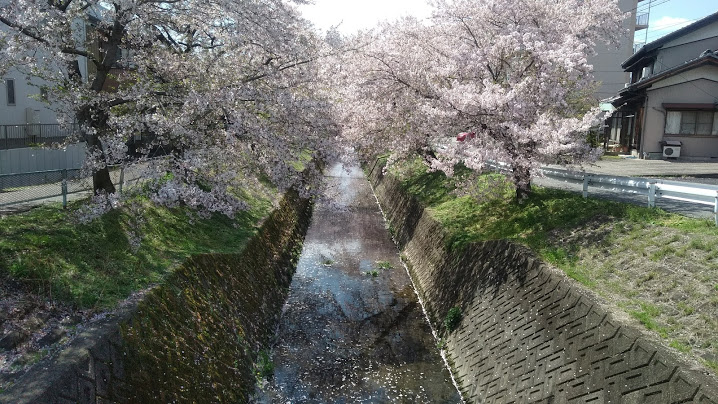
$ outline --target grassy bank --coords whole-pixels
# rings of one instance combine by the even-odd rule
[[[271,210],[270,195],[250,197],[251,209],[232,219],[219,215],[206,219],[194,218],[187,209],[158,208],[148,203],[140,203],[138,211],[116,210],[88,224],[81,224],[73,218],[72,209],[64,210],[58,205],[48,205],[25,213],[0,218],[0,276],[8,276],[25,284],[30,291],[84,308],[109,308],[135,291],[162,280],[175,266],[192,254],[208,252],[237,252],[255,231],[257,223]],[[132,248],[133,234],[142,234],[139,248]]]
[[[528,246],[544,259],[595,292],[616,310],[624,312],[675,349],[690,353],[718,372],[718,229],[711,221],[686,218],[655,209],[595,199],[584,199],[579,194],[536,187],[530,198],[520,205],[512,197],[512,189],[496,174],[470,178],[468,171],[459,169],[457,178],[447,178],[441,173],[428,173],[420,162],[412,162],[394,170],[406,190],[423,202],[433,216],[442,223],[449,233],[448,248],[461,248],[471,242],[500,239],[512,240]],[[463,197],[454,190],[458,181],[470,182],[474,193]]]

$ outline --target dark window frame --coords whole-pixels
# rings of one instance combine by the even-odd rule
[[[15,106],[16,104],[17,99],[16,92],[15,79],[7,78],[9,79],[5,79],[6,92],[7,104],[9,106]]]
[[[664,136],[685,136],[708,137],[717,137],[718,133],[713,133],[713,128],[716,127],[716,122],[718,119],[718,110],[711,105],[711,108],[703,107],[695,108],[698,104],[693,104],[694,108],[679,107],[666,109],[664,124]],[[677,133],[668,132],[668,118],[670,113],[681,113],[680,121],[677,125],[678,130]],[[709,130],[705,133],[698,133],[699,128],[707,126]],[[700,120],[702,114],[704,118],[710,114],[710,122],[705,122]],[[684,116],[691,116],[688,122],[684,121]]]

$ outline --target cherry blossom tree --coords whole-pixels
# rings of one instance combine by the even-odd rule
[[[345,105],[340,111],[344,139],[360,147],[365,156],[390,150],[392,162],[417,152],[424,155],[428,164],[451,175],[455,164],[461,162],[471,169],[482,170],[489,161],[505,162],[510,167],[518,198],[523,200],[530,191],[530,177],[541,163],[570,163],[595,159],[600,153],[586,144],[586,131],[601,118],[598,109],[586,110],[586,99],[594,85],[587,58],[599,42],[618,43],[623,17],[615,1],[577,0],[558,0],[549,2],[542,0],[435,0],[433,18],[428,23],[407,18],[353,38],[357,52],[346,60],[336,76],[342,83],[339,100]],[[460,131],[476,133],[463,142],[452,141]]]
[[[13,68],[42,81],[47,99],[63,123],[78,122],[82,129],[79,140],[87,141],[88,153],[85,169],[90,173],[103,210],[123,202],[111,180],[108,164],[138,165],[145,168],[146,188],[155,202],[170,205],[181,203],[208,211],[219,211],[230,215],[245,206],[232,191],[260,173],[271,178],[280,188],[299,187],[311,174],[301,172],[296,163],[309,154],[318,159],[327,158],[336,127],[317,82],[318,57],[322,44],[290,3],[279,0],[16,0],[0,2],[0,43],[4,44],[0,52],[3,68]],[[167,158],[150,160],[146,158],[159,148],[169,152]],[[135,147],[133,140],[141,136],[144,140]]]

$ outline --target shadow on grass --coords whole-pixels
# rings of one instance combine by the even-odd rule
[[[498,193],[498,197],[480,200],[469,196],[458,197],[452,192],[454,188],[453,181],[440,172],[426,172],[425,166],[420,168],[420,164],[411,163],[404,169],[402,185],[405,190],[420,200],[451,234],[448,243],[450,248],[461,248],[470,242],[493,240],[513,240],[538,250],[546,246],[546,238],[549,233],[558,229],[568,229],[580,226],[598,216],[604,216],[608,219],[629,219],[640,222],[668,221],[672,215],[658,209],[653,209],[627,204],[597,199],[585,199],[575,193],[559,190],[535,187],[529,198],[520,204],[513,198],[511,193]],[[493,180],[479,176],[476,181],[486,183],[479,184],[479,188],[489,186]],[[465,168],[457,168],[457,173],[461,172]],[[507,186],[499,184],[493,186]]]
[[[0,220],[0,271],[25,284],[30,292],[71,303],[83,308],[112,306],[132,293],[160,281],[179,263],[192,254],[210,252],[230,253],[239,251],[255,231],[256,222],[270,209],[265,203],[254,210],[240,213],[234,220],[217,214],[207,219],[191,218],[187,209],[170,209],[154,207],[146,203],[142,207],[142,220],[126,210],[113,211],[88,224],[77,223],[69,212],[57,205],[41,207],[20,215],[9,216]],[[133,250],[129,239],[134,234],[142,234],[140,247]]]

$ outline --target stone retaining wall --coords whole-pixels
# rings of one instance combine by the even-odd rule
[[[444,339],[450,365],[465,399],[474,403],[519,403],[532,402],[555,403],[718,403],[718,382],[699,365],[680,357],[607,311],[592,294],[560,272],[547,266],[525,247],[506,241],[492,241],[472,244],[461,250],[450,251],[442,228],[415,199],[402,191],[399,181],[391,175],[383,176],[380,165],[375,165],[369,175],[395,238],[405,258],[431,320]],[[462,309],[463,316],[460,325],[451,333],[442,323],[449,309],[456,306]]]
[[[83,332],[56,358],[32,370],[0,396],[0,403],[58,403],[247,402],[254,391],[256,379],[253,368],[258,352],[267,347],[275,329],[301,249],[302,241],[311,217],[311,203],[289,193],[241,253],[225,255],[202,255],[193,257],[174,272],[166,282]]]

